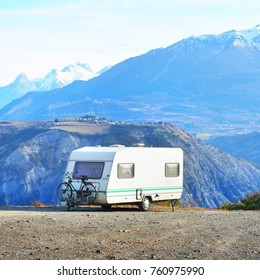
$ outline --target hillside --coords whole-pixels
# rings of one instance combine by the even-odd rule
[[[75,82],[61,89],[45,92],[32,92],[19,99],[14,101],[0,110],[0,119],[9,120],[37,120],[81,116],[85,114],[92,114],[121,121],[133,122],[154,121],[162,120],[176,124],[193,133],[204,133],[208,135],[234,133],[239,132],[245,128],[255,130],[260,127],[259,116],[260,97],[259,93],[260,81],[260,26],[238,31],[233,30],[216,35],[193,36],[180,41],[166,48],[153,50],[140,56],[130,58],[118,64],[99,76],[86,82],[80,81]]]
[[[260,187],[260,171],[250,163],[236,158],[200,141],[176,126],[164,123],[136,125],[114,124],[106,124],[98,131],[93,130],[93,123],[90,128],[83,127],[91,125],[87,123],[75,126],[72,133],[70,125],[61,123],[56,128],[52,123],[44,122],[36,123],[17,123],[1,124],[0,151],[1,164],[0,169],[1,174],[0,181],[0,205],[29,205],[36,200],[46,204],[56,204],[56,197],[55,192],[57,185],[61,182],[69,154],[74,149],[89,145],[100,145],[104,146],[118,143],[130,146],[135,143],[144,142],[146,146],[163,147],[182,147],[185,155],[185,179],[184,186],[185,190],[181,201],[182,205],[191,205],[205,207],[217,207],[227,201],[232,202],[236,199],[240,199],[250,192],[256,192]]]
[[[255,131],[255,132],[236,135],[230,136],[217,137],[210,139],[206,142],[217,147],[222,150],[227,152],[237,157],[243,158],[256,163],[260,166],[260,132]]]

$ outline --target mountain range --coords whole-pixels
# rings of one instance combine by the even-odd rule
[[[60,70],[56,69],[51,70],[46,76],[42,78],[38,78],[30,80],[24,73],[18,75],[16,79],[11,84],[4,86],[0,87],[0,108],[8,104],[13,100],[21,97],[28,92],[35,91],[46,91],[55,89],[63,87],[71,83],[76,80],[82,80],[86,81],[92,78],[97,76],[110,68],[110,65],[96,73],[95,73],[88,64],[84,63],[77,62],[69,65]]]
[[[190,132],[203,137],[209,137],[213,135],[224,135],[232,133],[237,133],[243,130],[254,131],[260,128],[259,114],[260,102],[260,24],[255,27],[240,31],[232,30],[216,35],[193,36],[182,40],[166,48],[156,49],[140,56],[130,58],[116,65],[97,77],[87,81],[76,81],[69,85],[59,89],[41,92],[31,92],[12,102],[0,110],[0,119],[9,120],[43,120],[56,118],[82,116],[88,114],[97,115],[111,119],[130,122],[145,122],[161,120],[177,124]]]
[[[1,161],[0,170],[0,205],[30,205],[36,201],[46,204],[56,204],[56,187],[63,179],[67,160],[72,150],[81,147],[99,145],[106,146],[117,143],[130,146],[136,143],[143,143],[147,146],[160,147],[181,147],[184,152],[184,191],[181,201],[182,205],[187,205],[214,208],[226,202],[233,202],[240,199],[249,193],[259,191],[260,181],[260,170],[249,162],[236,158],[205,143],[176,126],[167,123],[147,124],[113,124],[95,125],[84,122],[67,122],[56,124],[52,122],[29,122],[25,123],[17,122],[10,123],[6,122],[0,123],[0,157]]]

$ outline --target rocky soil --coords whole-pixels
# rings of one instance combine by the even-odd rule
[[[9,207],[0,209],[0,234],[1,238],[0,253],[0,259],[4,260],[11,259],[25,260],[34,259],[146,259],[199,259],[260,259],[260,211],[247,211],[231,212],[216,210],[194,209],[183,209],[179,208],[173,213],[170,208],[162,208],[154,207],[148,212],[141,212],[135,208],[116,208],[109,212],[103,211],[99,208],[81,208],[68,212],[64,208],[56,207]]]

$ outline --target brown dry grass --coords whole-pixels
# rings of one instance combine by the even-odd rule
[[[67,131],[68,132],[74,132],[82,134],[104,134],[108,133],[109,129],[110,129],[110,125],[100,125],[90,124],[82,122],[63,122],[58,126],[53,126],[51,129]]]

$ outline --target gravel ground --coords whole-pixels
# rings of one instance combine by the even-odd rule
[[[194,209],[183,209],[179,208],[173,213],[170,208],[162,208],[154,207],[148,212],[142,212],[134,208],[117,208],[109,212],[103,211],[99,208],[79,208],[74,211],[67,212],[63,207],[15,207],[11,208],[0,208],[0,235],[1,239],[0,252],[0,260],[15,259],[19,260],[54,259],[58,260],[63,259],[140,259],[144,260],[151,259],[162,259],[166,260],[183,259],[218,259],[222,260],[229,259],[260,259],[260,211],[244,211],[232,212],[216,210]]]

